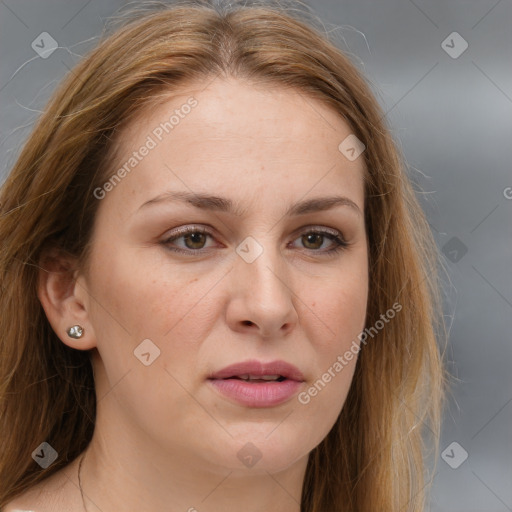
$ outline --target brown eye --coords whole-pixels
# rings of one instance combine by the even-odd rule
[[[349,243],[344,240],[342,233],[336,230],[315,228],[303,233],[297,240],[300,240],[301,247],[295,246],[318,254],[319,255],[332,255],[344,249],[349,246]],[[331,244],[324,245],[327,240]]]
[[[315,250],[320,249],[323,243],[324,239],[324,235],[317,233],[311,233],[302,235],[302,241],[304,245],[307,249],[311,249]]]
[[[207,235],[203,233],[199,232],[193,232],[182,237],[184,238],[186,247],[190,249],[203,249],[206,242]]]
[[[206,245],[209,238],[213,238],[212,234],[205,228],[194,226],[190,226],[184,228],[178,229],[169,237],[160,243],[170,250],[177,252],[191,254],[198,253],[207,248]]]

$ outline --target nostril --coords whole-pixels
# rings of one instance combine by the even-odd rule
[[[242,323],[247,326],[253,325],[253,322],[249,321],[243,321]]]

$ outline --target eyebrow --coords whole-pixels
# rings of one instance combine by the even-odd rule
[[[197,208],[204,210],[230,213],[238,217],[242,217],[246,213],[246,209],[235,203],[230,199],[208,194],[179,191],[168,191],[153,198],[140,205],[139,210],[158,203],[167,202],[182,202],[187,203]],[[362,212],[356,203],[347,197],[343,196],[327,196],[301,201],[296,203],[289,207],[284,216],[293,216],[302,215],[315,212],[324,211],[340,206],[347,206],[362,217]]]

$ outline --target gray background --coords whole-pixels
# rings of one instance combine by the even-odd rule
[[[450,333],[448,352],[449,370],[457,379],[444,416],[441,447],[430,506],[432,511],[497,512],[512,510],[512,391],[510,367],[512,352],[510,333],[512,310],[511,264],[512,156],[512,6],[510,0],[433,1],[407,0],[321,0],[309,3],[313,9],[369,78],[403,152],[438,244],[445,257],[445,311]],[[119,0],[0,0],[0,143],[2,180],[15,161],[22,143],[58,81],[94,45],[107,17],[126,3]],[[30,45],[43,32],[48,32],[60,45],[49,58],[41,59]],[[449,35],[456,31],[463,39]],[[469,47],[459,55],[466,41]]]

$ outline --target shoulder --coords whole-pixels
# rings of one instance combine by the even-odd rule
[[[76,495],[80,496],[79,492],[75,483],[68,475],[69,471],[69,465],[56,473],[27,490],[15,498],[2,508],[0,512],[78,512],[83,509],[76,507]]]

